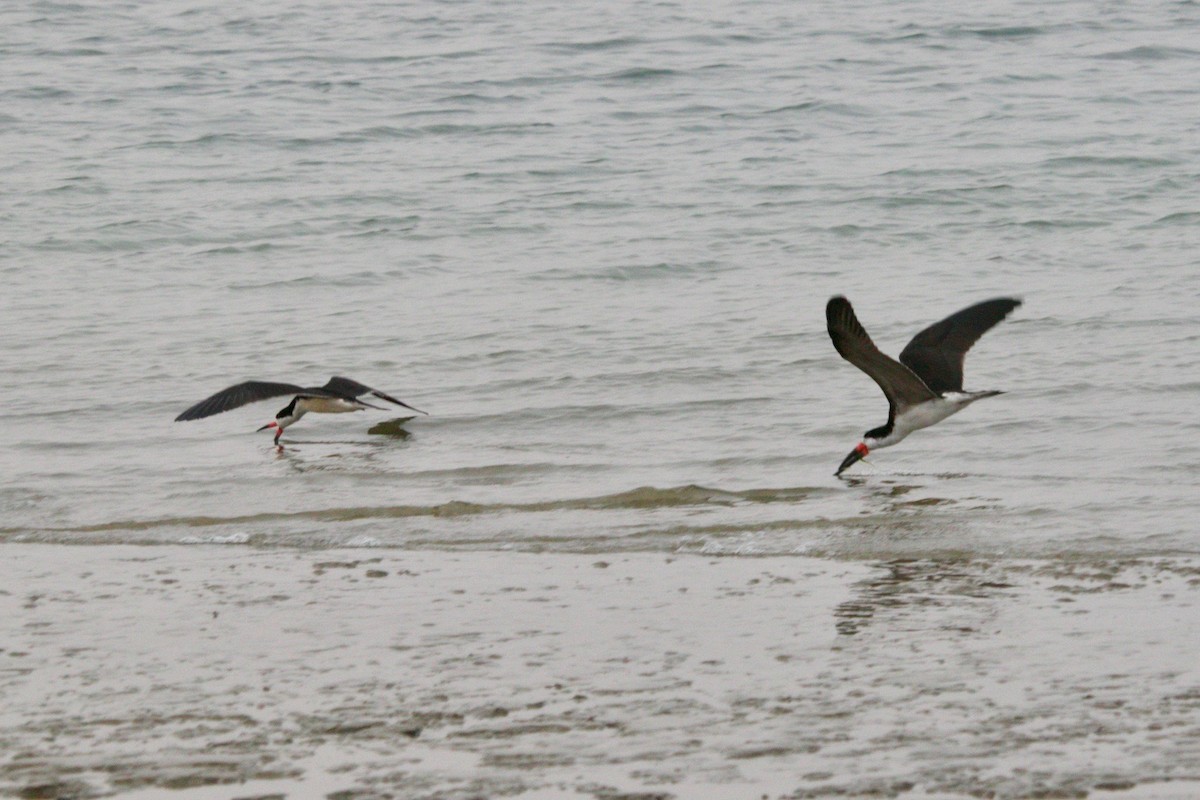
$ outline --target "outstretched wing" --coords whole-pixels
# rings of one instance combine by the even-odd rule
[[[826,311],[828,331],[834,346],[841,356],[870,376],[881,388],[892,407],[891,414],[938,396],[908,367],[884,354],[876,347],[858,320],[849,301],[841,296],[835,296],[828,301]]]
[[[189,408],[176,417],[174,421],[185,421],[203,418],[227,411],[247,404],[280,396],[305,393],[312,391],[293,384],[256,381],[249,381],[225,388]]]
[[[370,394],[381,399],[422,414],[428,413],[409,405],[385,393],[348,378],[336,376],[330,379],[322,389],[341,396],[351,398],[357,398],[364,394]]]
[[[1002,320],[1021,304],[1021,300],[1010,298],[996,298],[970,306],[924,329],[915,336],[900,354],[900,361],[920,377],[930,389],[939,393],[962,390],[964,361],[966,353],[982,335]]]

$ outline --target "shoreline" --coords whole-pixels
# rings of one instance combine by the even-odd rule
[[[677,798],[868,796],[928,798],[1058,796],[1136,798],[1193,796],[1200,785],[1200,757],[1200,562],[1194,559],[1125,559],[1109,562],[910,560],[866,564],[797,557],[717,557],[701,555],[261,549],[199,546],[9,544],[0,553],[0,795],[159,797],[167,787],[181,800],[239,796]]]

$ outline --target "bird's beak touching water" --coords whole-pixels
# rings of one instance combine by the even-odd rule
[[[847,456],[841,463],[835,475],[839,475],[850,466],[862,459],[869,453],[869,448],[863,443],[859,443]]]

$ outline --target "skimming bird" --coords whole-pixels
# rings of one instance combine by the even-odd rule
[[[204,418],[251,403],[285,395],[294,395],[290,403],[276,414],[275,420],[257,430],[275,429],[274,442],[277,446],[284,429],[297,421],[306,413],[346,413],[370,408],[384,410],[381,406],[372,405],[359,399],[363,395],[368,394],[422,414],[426,413],[382,392],[345,377],[333,377],[321,388],[307,388],[285,383],[249,381],[229,387],[199,402],[176,417],[175,421],[185,421]]]
[[[838,353],[871,377],[881,388],[890,405],[887,424],[866,432],[862,440],[841,463],[835,475],[839,474],[873,450],[897,444],[911,433],[939,422],[977,400],[1004,393],[1000,391],[965,392],[962,388],[964,358],[966,353],[979,338],[1021,304],[1020,299],[996,298],[970,306],[919,332],[902,351],[898,362],[878,350],[858,320],[849,301],[840,295],[828,300],[826,311],[828,332]]]

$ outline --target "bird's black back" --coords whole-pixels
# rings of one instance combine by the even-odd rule
[[[331,378],[321,390],[334,393],[349,399],[356,399],[364,394],[370,393],[376,397],[406,408],[419,411],[411,406],[381,391],[365,385],[351,379],[339,376]]]
[[[330,379],[321,389],[349,399],[354,399],[369,392],[375,392],[372,388],[351,379],[339,376],[335,376]]]

